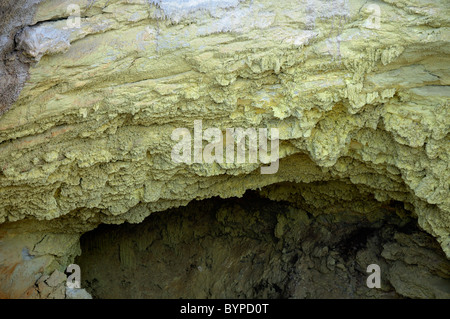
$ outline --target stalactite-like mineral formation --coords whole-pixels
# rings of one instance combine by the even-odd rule
[[[450,296],[450,7],[447,0],[45,0],[45,1],[3,1],[0,6],[0,298],[76,298],[90,296],[84,290],[75,291],[65,287],[65,270],[70,263],[80,264],[84,280],[82,284],[94,297],[120,297],[121,292],[105,285],[100,274],[94,272],[106,250],[119,253],[110,264],[118,267],[108,270],[127,282],[127,272],[142,265],[141,259],[168,264],[135,296],[124,288],[123,297],[385,297],[448,298]],[[278,170],[262,175],[260,168],[271,163],[264,156],[240,161],[231,154],[227,161],[206,161],[213,149],[217,160],[220,148],[252,152],[252,141],[235,146],[226,129],[256,132],[270,142],[253,150],[259,154],[277,143]],[[384,274],[382,290],[369,290],[357,272],[378,261]],[[173,151],[178,146],[200,161],[174,161]],[[171,264],[173,251],[179,251],[185,263],[178,269]],[[325,282],[347,283],[346,290],[324,289]],[[133,238],[128,223],[143,223]],[[118,227],[116,239],[107,234],[106,227]],[[191,281],[169,279],[170,271]],[[248,277],[246,284],[235,279],[238,272]],[[260,128],[275,129],[269,136],[262,136]],[[198,247],[200,256],[181,247]],[[201,121],[200,139],[194,123]],[[307,276],[299,277],[300,270],[310,270]],[[228,242],[212,239],[228,235]],[[249,201],[232,205],[240,197]],[[151,220],[152,230],[143,226]]]

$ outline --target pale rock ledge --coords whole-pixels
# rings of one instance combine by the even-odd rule
[[[436,238],[448,258],[450,254],[450,87],[450,8],[445,0],[428,1],[298,0],[156,1],[134,0],[46,0],[38,5],[30,23],[16,37],[17,50],[32,60],[28,79],[17,100],[7,112],[0,116],[0,283],[0,296],[12,297],[39,296],[35,284],[41,276],[48,276],[56,270],[63,271],[80,253],[79,236],[101,224],[139,223],[153,212],[185,205],[195,199],[241,197],[246,191],[284,182],[307,183],[340,181],[372,195],[378,202],[399,201],[415,215],[421,228]],[[192,132],[194,120],[202,120],[203,128],[279,128],[280,162],[277,174],[260,175],[260,164],[195,164],[174,163],[170,153],[176,142],[170,138],[174,128],[187,128]],[[343,200],[346,193],[330,186],[329,195],[317,198],[324,206],[328,199]],[[72,3],[80,7],[79,27],[67,7]],[[275,192],[269,198],[291,200]]]

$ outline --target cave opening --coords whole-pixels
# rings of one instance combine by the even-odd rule
[[[450,264],[436,240],[418,227],[416,217],[398,201],[377,202],[372,195],[355,191],[345,199],[328,197],[325,201],[308,201],[304,188],[320,190],[323,183],[304,185],[289,183],[278,183],[258,190],[248,191],[240,198],[212,198],[192,201],[186,206],[153,213],[139,224],[101,225],[81,237],[81,255],[74,260],[82,269],[82,286],[95,298],[448,298],[450,294]],[[379,264],[381,288],[368,288],[368,265]],[[276,194],[281,191],[286,195],[284,199],[277,199]],[[326,195],[316,192],[323,200]]]

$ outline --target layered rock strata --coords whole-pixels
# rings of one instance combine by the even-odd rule
[[[9,108],[0,118],[0,288],[2,297],[40,297],[37,287],[40,278],[65,269],[80,253],[80,236],[102,224],[140,223],[150,214],[216,196],[226,198],[242,196],[246,191],[286,182],[302,185],[301,192],[277,191],[273,187],[267,196],[273,200],[310,199],[311,211],[332,210],[336,200],[348,200],[354,190],[373,196],[380,203],[401,202],[417,221],[420,228],[435,238],[446,256],[450,258],[450,190],[449,43],[450,9],[446,1],[385,0],[372,3],[360,0],[213,1],[75,0],[65,1],[47,0],[38,4],[28,20],[15,33],[10,31],[5,39],[14,39],[14,52],[31,65],[25,85],[16,99],[12,93],[3,95],[0,113]],[[223,132],[228,128],[275,128],[279,130],[279,170],[274,174],[260,174],[263,163],[176,163],[171,153],[177,142],[170,137],[176,128],[185,128],[192,132],[195,121],[200,120],[204,129],[216,128]],[[308,188],[308,184],[319,184],[331,191]]]

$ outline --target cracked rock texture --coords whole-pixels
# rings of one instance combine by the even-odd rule
[[[139,225],[103,225],[81,237],[82,255],[75,260],[83,270],[83,287],[91,292],[95,298],[406,298],[450,298],[450,264],[437,243],[431,236],[418,229],[414,220],[399,202],[384,204],[378,203],[368,194],[360,193],[354,187],[353,204],[338,205],[334,213],[324,212],[314,215],[307,211],[313,211],[302,199],[296,202],[267,200],[257,193],[246,193],[243,198],[227,200],[217,198],[192,202],[185,207],[153,214]],[[381,267],[381,289],[370,289],[366,286],[367,266],[374,263]],[[319,189],[321,184],[313,183],[304,185],[278,184],[264,189],[264,193],[277,189],[288,190],[293,193],[301,192],[303,187]],[[362,213],[360,202],[370,207],[370,213]]]
[[[0,116],[9,109],[18,97],[21,90],[27,79],[29,66],[29,59],[24,58],[20,49],[15,46],[15,35],[20,32],[26,25],[30,24],[37,5],[41,0],[2,0],[0,4],[0,97]]]
[[[8,80],[1,64],[0,142],[0,297],[39,297],[38,284],[57,270],[61,272],[80,255],[80,236],[102,224],[140,223],[152,213],[186,205],[191,201],[215,197],[241,197],[246,191],[286,182],[297,185],[294,193],[289,186],[266,188],[266,196],[274,201],[303,202],[312,214],[324,212],[335,213],[340,204],[378,220],[369,203],[350,203],[354,191],[372,195],[374,203],[402,202],[422,229],[437,240],[446,257],[450,258],[450,117],[449,98],[450,8],[446,0],[424,1],[302,0],[153,1],[137,0],[47,0],[26,2],[22,21],[2,19],[15,10],[14,1],[3,1],[0,13],[2,50],[1,60],[9,75],[23,80]],[[194,120],[202,120],[203,128],[279,128],[279,171],[271,175],[260,175],[261,163],[229,164],[174,163],[170,153],[176,142],[170,138],[175,128],[193,129]],[[402,296],[427,297],[440,295],[411,293],[400,278],[401,268],[410,265],[410,261],[399,261],[402,265],[390,267],[391,283]],[[407,257],[409,249],[396,247],[392,241],[390,248],[379,251],[388,262]],[[80,24],[67,8],[74,3],[80,7]],[[26,66],[8,67],[8,61],[20,61]],[[5,51],[14,52],[15,58],[5,58]],[[28,79],[20,92],[20,85],[28,75]]]

